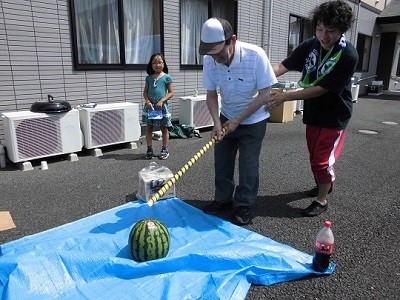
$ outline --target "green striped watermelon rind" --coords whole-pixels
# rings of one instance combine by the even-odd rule
[[[133,259],[138,262],[143,262],[163,258],[167,256],[170,246],[170,236],[167,227],[163,223],[158,220],[154,219],[143,219],[135,224],[132,229],[129,236],[129,245]]]

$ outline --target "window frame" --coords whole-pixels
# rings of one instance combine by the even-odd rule
[[[315,35],[315,29],[312,27],[311,20],[308,18],[293,14],[289,14],[289,24],[287,42],[287,56],[291,56],[290,55],[297,47],[299,45],[306,40],[310,38]],[[293,47],[293,49],[291,49],[290,45],[291,32],[290,30],[291,18],[295,18],[300,21],[300,28],[298,45]],[[311,36],[307,37],[305,37],[306,30],[307,26],[308,26],[310,30]]]
[[[181,30],[182,26],[182,1],[179,1],[179,24],[180,26],[179,31],[180,35],[179,46],[179,65],[181,70],[202,70],[203,66],[203,64],[202,63],[196,64],[183,64],[182,61],[182,34]],[[237,34],[238,12],[238,0],[233,0],[233,22],[230,22],[234,33],[235,35]],[[203,0],[208,2],[208,17],[206,18],[210,18],[214,16],[212,7],[214,0]]]
[[[103,71],[108,70],[146,70],[147,63],[135,64],[127,64],[125,54],[125,43],[124,34],[125,30],[124,25],[124,17],[123,0],[117,0],[118,9],[118,22],[119,30],[118,34],[120,47],[119,51],[120,59],[120,63],[114,64],[85,64],[79,63],[78,50],[78,44],[76,30],[76,24],[75,9],[74,0],[69,0],[69,9],[71,40],[71,46],[72,58],[73,66],[75,71],[84,71],[99,70]],[[163,22],[164,18],[164,0],[159,0],[160,20],[160,52],[164,54],[164,26]]]
[[[359,58],[356,68],[357,73],[358,72],[368,72],[370,63],[371,56],[372,40],[372,36],[366,35],[367,34],[358,33],[357,38],[357,46],[356,48]],[[367,57],[366,56],[365,49],[365,45],[368,37],[369,41],[369,48],[367,53]],[[364,67],[365,63],[363,59],[367,58],[366,67],[365,69]],[[362,52],[361,54],[361,50],[362,48]]]

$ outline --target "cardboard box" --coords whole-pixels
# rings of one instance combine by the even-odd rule
[[[9,212],[10,211],[0,211],[0,231],[3,231],[11,229],[16,227]]]
[[[286,101],[276,108],[270,112],[270,116],[269,120],[270,122],[279,123],[286,123],[292,121],[293,121],[295,111],[296,101]],[[289,92],[296,91],[293,89],[272,88],[270,93],[283,92]]]
[[[141,200],[148,202],[152,197],[169,179],[173,177],[173,174],[167,167],[161,166],[154,162],[153,162],[147,167],[142,169],[139,173],[139,189],[136,197]],[[165,199],[175,197],[176,193],[175,188],[175,184],[163,195],[158,199]]]

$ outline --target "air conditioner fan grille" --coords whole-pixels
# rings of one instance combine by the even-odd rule
[[[124,110],[109,110],[105,111],[99,111],[91,113],[91,134],[92,142],[93,146],[99,146],[103,145],[116,143],[125,141],[124,115]]]
[[[15,121],[16,135],[16,139],[18,151],[18,156],[22,159],[34,157],[46,156],[63,151],[62,150],[62,143],[60,133],[60,125],[59,121],[51,118],[44,118],[42,119],[28,119]]]
[[[213,124],[213,121],[211,116],[207,107],[206,101],[197,101],[193,106],[193,123],[195,127],[209,126]]]

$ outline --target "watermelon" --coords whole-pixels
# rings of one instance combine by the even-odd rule
[[[132,229],[129,236],[129,245],[133,259],[138,262],[142,262],[147,261],[158,259],[165,257],[168,253],[170,245],[170,236],[168,230],[164,224],[158,220],[154,219],[143,219],[135,224]]]

